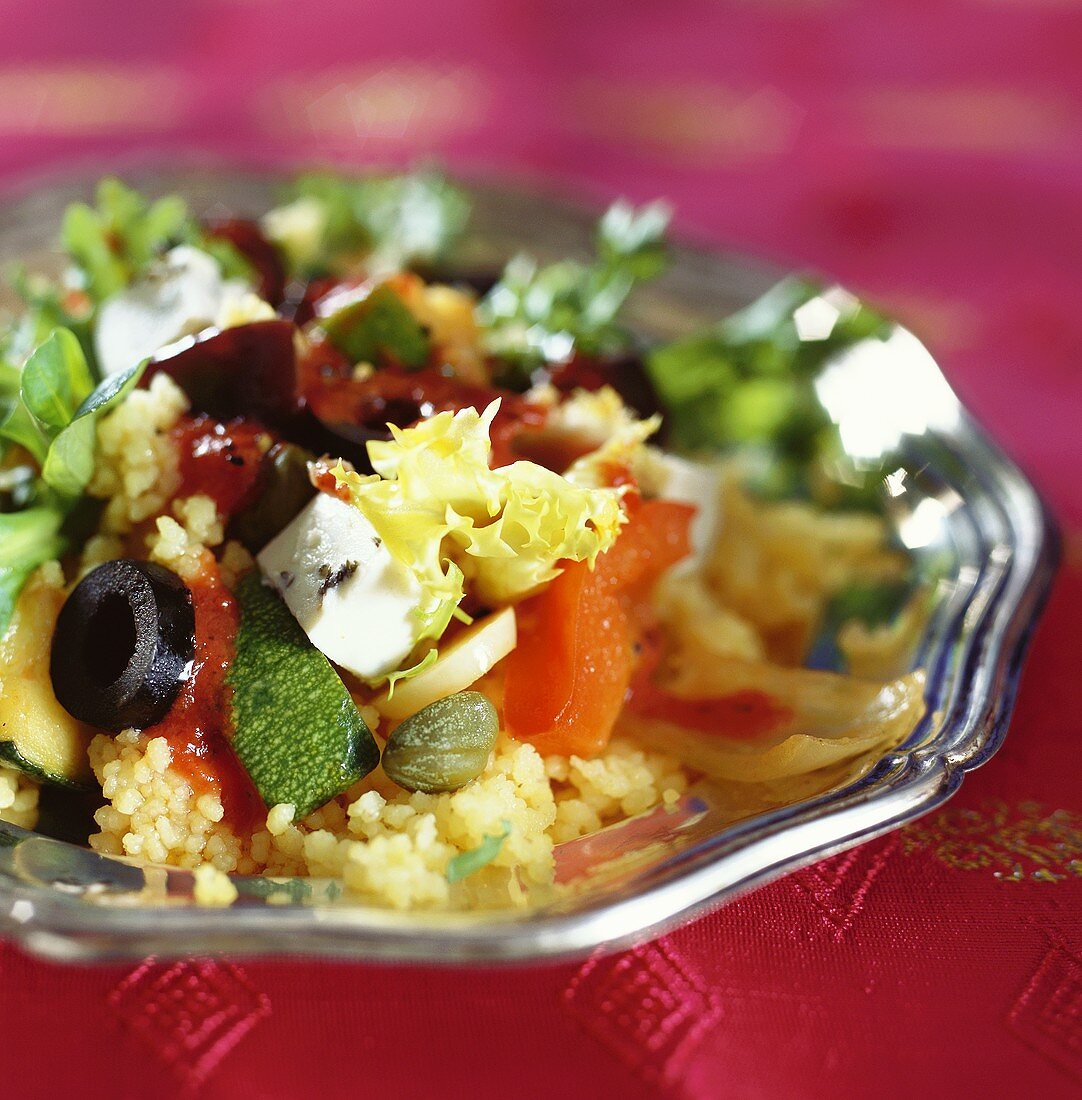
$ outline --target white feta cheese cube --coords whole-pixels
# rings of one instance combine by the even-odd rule
[[[126,369],[151,356],[167,345],[218,323],[220,318],[235,312],[239,303],[246,303],[251,289],[241,280],[223,280],[220,266],[215,258],[193,246],[183,245],[172,249],[128,287],[109,298],[101,306],[95,331],[95,349],[103,373],[107,375]],[[268,305],[263,313],[274,314]]]
[[[275,587],[314,645],[332,661],[365,680],[376,680],[400,667],[418,641],[416,612],[422,597],[421,587],[412,573],[390,555],[373,527],[356,506],[320,492],[307,507],[261,551],[257,560],[265,579]]]

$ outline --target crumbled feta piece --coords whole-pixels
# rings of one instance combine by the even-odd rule
[[[128,287],[106,300],[100,309],[95,334],[95,348],[103,373],[108,375],[126,369],[151,356],[170,343],[214,325],[245,323],[250,320],[273,316],[273,310],[254,295],[243,280],[226,280],[217,261],[207,253],[188,245],[180,245],[171,250]]]
[[[423,594],[414,574],[390,555],[372,525],[356,507],[326,493],[320,493],[257,557],[265,577],[278,591],[314,645],[337,664],[365,680],[377,680],[400,667],[418,641],[417,609]]]

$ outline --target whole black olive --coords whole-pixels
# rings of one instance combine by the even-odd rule
[[[55,697],[73,717],[101,729],[117,732],[131,727],[144,729],[164,719],[193,668],[195,636],[194,610],[190,590],[174,573],[152,562],[117,559],[97,567],[74,588],[60,612],[53,637],[50,670]]]

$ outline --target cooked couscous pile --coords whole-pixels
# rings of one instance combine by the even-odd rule
[[[101,788],[89,846],[106,855],[192,870],[199,904],[229,906],[239,895],[229,875],[331,880],[347,898],[399,909],[523,906],[552,894],[559,846],[681,799],[697,783],[760,790],[879,753],[911,727],[920,709],[919,677],[901,675],[922,603],[911,587],[893,620],[839,617],[834,642],[857,678],[799,668],[840,597],[857,585],[880,592],[904,587],[910,570],[880,515],[813,500],[767,500],[746,488],[754,469],[739,457],[683,459],[647,442],[672,413],[671,433],[698,454],[701,428],[675,396],[654,415],[626,402],[608,365],[617,329],[580,337],[587,370],[566,385],[567,357],[541,370],[549,351],[530,344],[544,326],[511,291],[529,272],[512,268],[482,302],[472,291],[402,273],[347,277],[338,260],[315,263],[312,195],[269,215],[263,226],[295,277],[306,271],[314,319],[282,327],[289,294],[224,276],[219,253],[186,245],[144,261],[151,269],[97,299],[90,270],[78,306],[92,310],[97,368],[106,378],[140,324],[155,329],[147,355],[170,339],[205,340],[199,324],[214,323],[214,370],[245,369],[271,347],[308,381],[307,408],[287,418],[260,393],[257,408],[210,415],[202,360],[112,388],[64,476],[98,517],[78,541],[55,541],[26,568],[0,644],[0,820],[34,828],[41,780]],[[101,681],[123,682],[138,657],[107,663],[126,628],[115,601],[147,586],[188,630],[172,656],[174,620],[163,617],[154,675],[173,679],[164,703],[140,683],[129,699],[99,691]],[[365,440],[353,461],[283,445],[283,422],[311,434],[312,408],[321,427],[353,417]],[[296,720],[319,727],[321,699],[338,715],[297,750],[330,771],[309,781],[281,766]],[[215,299],[199,323],[146,313],[146,300],[175,278],[177,294]],[[28,463],[31,439],[0,452],[0,493]],[[99,593],[90,632],[60,650],[86,591]],[[294,698],[289,669],[275,671],[284,638],[312,700]],[[46,451],[39,498],[61,500]],[[120,568],[127,580],[101,597],[102,574]],[[63,729],[54,752],[32,755],[51,729]],[[639,224],[639,263],[656,229]],[[68,361],[84,353],[73,338],[59,343]],[[352,549],[327,558],[337,538]]]

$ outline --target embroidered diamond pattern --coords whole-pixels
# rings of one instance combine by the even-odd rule
[[[1057,945],[1046,954],[1027,986],[1009,1012],[1009,1025],[1024,1042],[1076,1080],[1082,1080],[1082,961]]]
[[[108,1003],[115,1013],[160,1059],[192,1087],[201,1085],[235,1046],[270,1010],[269,997],[253,988],[242,970],[232,964],[203,961],[159,965],[149,959],[124,978],[109,996]]]
[[[867,895],[873,883],[897,847],[897,836],[891,835],[881,842],[862,845],[840,855],[829,858],[795,873],[791,880],[800,891],[809,897],[823,923],[835,941],[842,941],[863,909]]]
[[[574,976],[563,997],[566,1008],[588,1031],[637,1074],[652,1080],[671,1082],[678,1078],[691,1053],[722,1015],[721,1007],[699,974],[669,940],[663,939],[616,956],[593,956]]]

